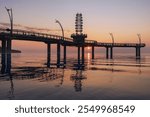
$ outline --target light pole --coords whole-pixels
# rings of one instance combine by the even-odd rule
[[[11,28],[10,33],[12,38],[13,28],[13,15],[12,8],[8,9],[6,6],[5,8],[9,16]]]
[[[113,50],[114,42],[114,38],[113,33],[109,33],[112,39],[112,47],[110,47],[110,58],[113,59]]]
[[[64,48],[64,64],[66,64],[66,46],[64,42],[64,32],[63,28],[61,24],[58,20],[55,20],[56,23],[58,23],[62,31],[63,42]],[[61,57],[60,52],[60,44],[61,43],[57,44],[57,64],[59,68],[60,60],[60,55]]]
[[[61,28],[62,32],[63,39],[64,41],[64,30],[61,24],[58,20],[55,20],[56,24],[57,22]]]
[[[112,39],[112,43],[114,44],[114,38],[113,33],[109,33]]]
[[[141,34],[137,34],[137,35],[139,39],[139,44],[141,44]]]
[[[12,43],[11,45],[12,41],[11,43],[13,35],[13,15],[12,8],[8,9],[6,6],[5,8],[8,14],[10,21],[11,30],[10,31],[10,37],[7,41],[7,73],[9,73],[10,75],[11,69],[11,49]]]
[[[140,47],[141,43],[141,36],[142,35],[138,34],[137,35],[139,39],[139,44],[136,48],[136,58],[139,59],[141,58],[141,52],[140,48],[142,47]]]

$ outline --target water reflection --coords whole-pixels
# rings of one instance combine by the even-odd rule
[[[70,59],[67,63],[65,68],[61,67],[57,69],[56,65],[51,64],[49,68],[44,64],[42,64],[46,61],[41,61],[41,64],[33,63],[26,63],[12,66],[12,71],[10,76],[7,74],[0,74],[0,98],[3,99],[46,99],[61,99],[109,99],[113,98],[118,99],[133,99],[132,96],[136,97],[136,96],[142,98],[143,95],[148,98],[149,94],[148,85],[149,87],[149,70],[150,64],[146,64],[142,59],[140,60],[116,60],[118,59],[112,60],[95,59],[93,60],[89,59],[90,57],[90,52],[87,56],[87,60],[84,65],[79,63],[75,60]],[[34,93],[31,97],[29,93]],[[135,96],[133,92],[136,92],[137,95]],[[28,64],[34,65],[29,67]],[[36,66],[42,66],[40,67],[34,67]],[[90,92],[91,98],[89,95]],[[4,85],[3,83],[4,80]]]
[[[64,74],[65,70],[64,68],[50,67],[52,68],[42,67],[15,67],[17,68],[13,68],[11,75],[10,75],[8,80],[10,81],[10,87],[8,93],[8,99],[15,99],[14,88],[14,86],[13,79],[22,80],[36,79],[41,82],[50,82],[56,80],[57,82],[58,83],[54,86],[58,87],[62,86],[64,81]],[[83,80],[87,79],[87,77],[84,73],[85,69],[85,66],[83,65],[74,64],[73,67],[73,72],[70,77],[70,79],[73,83],[74,81],[74,87],[76,92],[80,92],[82,91],[83,81]]]
[[[13,68],[12,73],[11,73],[13,78],[18,79],[24,80],[27,79],[32,79],[37,77],[41,77],[43,74],[47,73],[45,68],[41,67],[15,67],[17,68]]]
[[[105,63],[100,64],[93,61],[93,63],[91,67],[90,66],[89,70],[99,70],[104,71],[117,72],[126,72],[123,70],[114,68],[115,62],[114,64],[114,60],[109,60]],[[101,67],[98,66],[101,65]]]
[[[59,79],[60,80],[57,86],[58,87],[62,85],[63,84],[64,74],[64,70],[63,68],[51,67],[17,67],[15,71],[12,73],[12,77],[16,79],[24,80],[29,79],[33,79],[37,78],[39,80],[37,81],[44,82],[45,82],[57,80]]]
[[[47,69],[43,71],[45,72],[41,74],[43,75],[39,78],[38,79],[40,82],[51,81],[59,79],[59,83],[55,86],[59,87],[63,84],[64,78],[64,69],[63,68],[59,68],[53,67],[54,68],[50,67],[52,68],[45,68]]]
[[[14,92],[14,85],[13,80],[11,74],[10,76],[10,80],[9,78],[10,84],[10,88],[8,92],[8,99],[11,99],[9,100],[14,99],[15,99]]]
[[[15,91],[13,80],[15,79],[19,80],[23,80],[36,79],[41,82],[45,82],[57,80],[57,84],[54,86],[59,87],[62,85],[63,85],[64,77],[64,69],[62,68],[50,67],[52,68],[42,67],[15,67],[14,69],[13,67],[11,74],[4,74],[0,75],[0,76],[1,81],[2,79],[11,82],[9,83],[10,87],[7,94],[7,98],[10,99],[15,99],[14,89]]]
[[[138,73],[141,74],[142,73],[141,68],[141,59],[136,59],[136,63],[138,66]]]
[[[91,58],[91,54],[89,53],[87,53],[87,59],[90,60]]]
[[[82,90],[82,83],[84,82],[81,82],[85,79],[87,79],[87,76],[83,74],[85,73],[83,73],[85,69],[85,66],[79,65],[74,64],[74,69],[75,73],[73,73],[70,77],[71,81],[75,82],[74,83],[74,87],[76,92],[81,92]]]
[[[91,60],[91,53],[87,53],[87,68],[89,69],[90,68]]]
[[[112,59],[113,60],[108,60],[100,61],[96,62],[98,61],[92,61],[91,66],[90,65],[89,70],[98,70],[103,71],[118,72],[122,72],[133,73],[137,73],[142,74],[142,72],[141,68],[146,68],[150,67],[149,65],[142,64],[141,61],[142,60],[138,60],[131,62],[133,63],[130,63],[126,61],[120,61]]]

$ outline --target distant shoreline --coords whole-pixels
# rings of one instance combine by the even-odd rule
[[[12,53],[21,53],[21,51],[20,50],[16,50],[12,49],[11,52]],[[2,48],[0,46],[0,53],[2,53]]]

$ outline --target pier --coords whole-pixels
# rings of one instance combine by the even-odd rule
[[[113,54],[113,49],[117,47],[122,48],[131,48],[135,49],[135,58],[140,59],[141,57],[141,48],[146,46],[145,45],[144,43],[106,43],[85,39],[87,38],[87,34],[83,34],[82,31],[83,22],[82,18],[82,14],[77,14],[76,17],[75,25],[76,33],[72,34],[71,37],[72,38],[69,38],[62,36],[34,32],[21,30],[13,29],[12,33],[7,29],[0,29],[0,38],[2,47],[1,62],[2,64],[1,73],[9,73],[11,70],[11,41],[15,40],[22,41],[20,40],[27,41],[33,41],[38,42],[45,43],[47,47],[47,67],[50,67],[51,65],[51,44],[56,44],[57,46],[57,62],[56,64],[58,68],[60,66],[61,50],[61,45],[63,48],[63,53],[64,51],[63,58],[63,62],[64,66],[66,63],[67,57],[67,53],[66,51],[68,47],[72,46],[76,47],[78,51],[77,56],[78,61],[78,65],[84,65],[85,56],[84,58],[85,51],[84,51],[86,47],[91,47],[92,49],[91,54],[92,52],[92,59],[96,58],[95,57],[95,47],[102,47],[106,48],[106,59],[113,59],[114,55]]]

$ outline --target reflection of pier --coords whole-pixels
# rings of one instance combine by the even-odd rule
[[[46,69],[42,67],[17,67],[12,69],[14,70],[11,72],[11,76],[12,74],[13,78],[18,79],[24,80],[25,79],[31,79],[42,76],[43,74],[47,73]]]
[[[10,87],[7,93],[7,98],[10,99],[14,99],[15,97],[14,91],[15,91],[13,80],[15,79],[16,80],[22,80],[37,79],[37,81],[43,82],[56,81],[57,81],[57,82],[56,86],[59,87],[62,85],[63,85],[64,77],[64,69],[62,68],[50,67],[52,68],[42,67],[17,67],[12,69],[14,70],[8,75],[1,74],[0,79],[3,80],[8,80],[10,83]]]
[[[1,62],[2,64],[1,73],[10,73],[11,71],[11,41],[14,40],[34,41],[39,42],[45,43],[47,46],[47,67],[50,67],[51,65],[51,44],[56,44],[57,46],[57,59],[56,57],[57,63],[56,62],[57,67],[60,67],[61,64],[65,65],[66,63],[66,55],[67,55],[66,51],[67,47],[72,46],[73,46],[77,47],[78,51],[78,65],[84,65],[84,58],[85,60],[84,54],[85,52],[84,51],[85,47],[92,47],[92,58],[93,60],[95,55],[94,48],[97,47],[105,47],[106,49],[106,58],[109,59],[109,58],[112,59],[113,57],[113,48],[117,47],[134,48],[135,48],[136,52],[136,58],[139,58],[140,60],[141,54],[141,48],[146,46],[145,45],[144,43],[103,43],[91,40],[85,40],[86,37],[87,39],[87,35],[82,33],[83,29],[83,25],[82,14],[78,14],[76,15],[75,28],[76,32],[70,36],[73,38],[68,38],[61,36],[54,35],[41,33],[32,32],[20,30],[5,29],[0,29],[0,39],[2,42],[2,49]],[[64,48],[64,54],[63,63],[61,63],[61,46],[65,47]],[[12,27],[12,22],[11,25]]]
[[[15,71],[11,73],[11,76],[15,79],[25,80],[26,79],[33,79],[38,78],[38,80],[42,82],[46,81],[50,81],[58,79],[62,79],[63,79],[64,75],[64,69],[60,68],[53,67],[49,68],[45,67],[19,67],[12,69]],[[63,82],[63,80],[61,80],[61,83],[60,84],[64,83]]]
[[[56,67],[52,68],[47,68],[47,71],[43,74],[42,75],[40,78],[37,79],[41,82],[50,81],[51,81],[59,79],[59,82],[57,86],[58,86],[58,87],[62,85],[64,80],[64,69],[60,68],[54,68]]]

